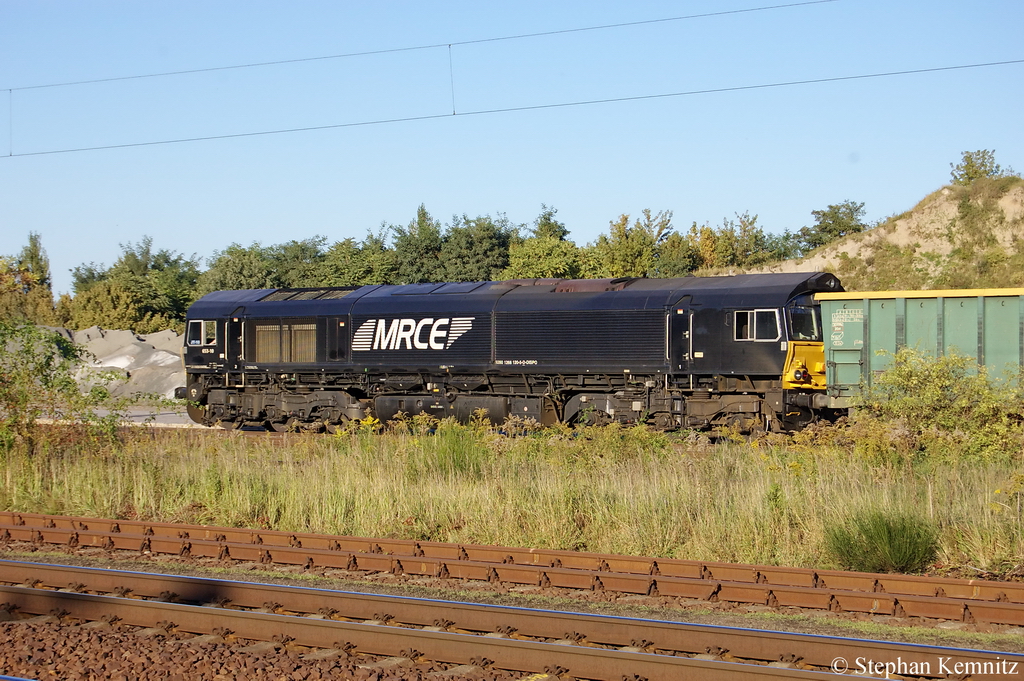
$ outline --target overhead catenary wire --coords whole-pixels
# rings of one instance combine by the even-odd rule
[[[960,70],[1024,64],[1024,59],[902,70],[820,78],[723,87],[664,93],[521,106],[381,119],[289,128],[170,139],[17,153],[10,153],[8,157],[23,157],[187,143],[326,130],[433,120],[445,118],[512,113],[550,109],[641,101],[649,100],[799,86],[953,71]]]
[[[434,49],[456,46],[462,46],[613,29],[731,15],[766,11],[838,2],[840,0],[807,0],[800,2],[712,12],[663,18],[543,31],[449,42],[325,55],[190,69],[49,83],[6,88],[10,91],[19,91],[63,87],[196,74],[220,71],[255,68],[293,64]]]

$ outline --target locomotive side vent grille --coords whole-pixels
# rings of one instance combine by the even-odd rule
[[[310,320],[295,320],[283,323],[258,321],[254,323],[255,329],[255,351],[254,355],[256,363],[313,363],[316,359],[316,323]]]
[[[639,363],[650,364],[664,362],[665,330],[665,312],[658,310],[612,311],[496,312],[496,358],[500,360],[520,358],[547,362],[578,363],[582,361],[603,363],[614,357],[615,363]]]

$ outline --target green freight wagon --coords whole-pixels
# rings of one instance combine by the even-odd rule
[[[845,408],[863,385],[870,386],[874,378],[888,366],[892,353],[907,346],[936,357],[952,351],[973,357],[994,376],[1008,370],[1015,372],[1024,364],[1024,288],[1003,289],[984,289],[818,293],[823,322],[827,390],[830,408]]]

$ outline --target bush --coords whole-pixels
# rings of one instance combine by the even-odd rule
[[[33,450],[39,419],[47,419],[67,425],[86,425],[90,431],[111,435],[122,419],[127,400],[110,401],[108,388],[115,375],[103,372],[88,373],[84,366],[84,351],[66,338],[55,332],[26,323],[0,320],[0,448],[9,449],[14,446],[23,446],[29,451]],[[90,385],[88,392],[83,393],[77,380],[86,380]],[[105,416],[96,415],[95,407],[104,406]]]
[[[935,559],[938,546],[938,532],[931,522],[916,516],[894,511],[871,510],[850,515],[846,520],[825,528],[825,551],[837,562],[845,568],[865,572],[895,572],[908,573],[921,572]]]
[[[78,388],[74,380],[74,373],[81,359],[81,350],[71,342],[58,334],[25,323],[0,321],[0,429],[23,438],[33,429],[38,418],[59,416],[69,402],[74,402],[78,396]]]
[[[854,420],[857,444],[860,450],[956,459],[967,455],[988,458],[1020,455],[1024,436],[1020,418],[1021,402],[1019,379],[993,380],[983,367],[977,367],[973,358],[954,352],[935,358],[904,347],[892,356],[889,367],[862,396]]]

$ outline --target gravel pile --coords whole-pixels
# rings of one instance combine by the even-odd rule
[[[182,368],[180,353],[183,341],[181,335],[170,330],[144,335],[137,335],[131,331],[119,330],[108,330],[95,326],[79,331],[72,331],[61,328],[52,329],[83,347],[90,355],[90,367],[117,373],[123,380],[112,386],[114,396],[126,396],[138,393],[155,394],[162,397],[173,398],[174,388],[185,385],[185,374]]]

